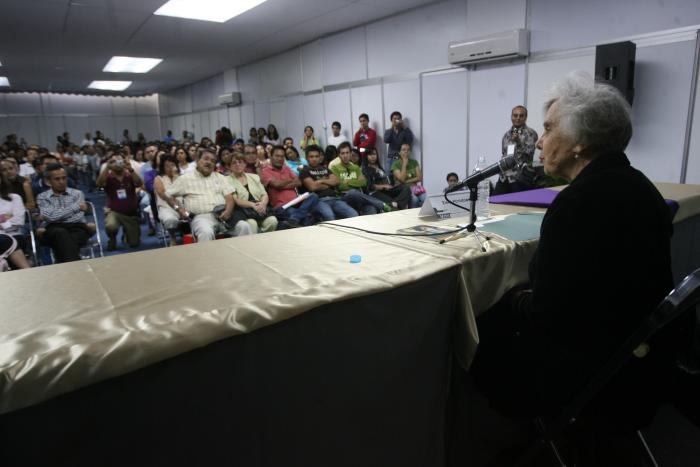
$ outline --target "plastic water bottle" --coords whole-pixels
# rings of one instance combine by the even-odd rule
[[[488,179],[487,179],[480,182],[477,186],[476,214],[478,220],[483,220],[490,217],[490,209],[489,205],[490,185]],[[477,163],[474,168],[473,173],[479,172],[486,167],[486,160],[485,156],[480,156]]]

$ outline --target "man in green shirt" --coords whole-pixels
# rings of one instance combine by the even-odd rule
[[[340,181],[337,187],[338,192],[342,200],[346,202],[362,215],[379,213],[393,210],[390,206],[378,199],[363,193],[362,189],[367,186],[367,181],[362,172],[359,166],[350,161],[352,150],[349,142],[343,142],[338,146],[340,162],[331,168],[332,173],[336,175]]]

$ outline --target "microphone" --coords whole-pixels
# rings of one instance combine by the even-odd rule
[[[447,190],[446,194],[461,190],[466,187],[469,188],[474,187],[481,181],[508,170],[515,167],[517,165],[517,161],[514,155],[510,155],[501,159],[496,163],[489,166],[478,172],[474,173],[449,189]]]

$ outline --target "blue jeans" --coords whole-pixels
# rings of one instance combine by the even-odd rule
[[[274,215],[281,221],[291,218],[297,221],[301,225],[311,225],[313,222],[307,217],[309,215],[319,202],[319,198],[315,193],[311,193],[309,197],[304,200],[301,204],[294,207],[290,207],[285,210],[280,207],[274,210]]]
[[[367,195],[356,189],[351,189],[344,194],[341,199],[352,207],[358,212],[364,215],[381,213],[384,209],[384,202],[369,195]]]
[[[358,212],[344,201],[336,197],[322,197],[314,209],[315,213],[319,214],[323,221],[331,221],[340,218],[340,219],[358,216]]]
[[[412,193],[411,192],[410,208],[413,208],[422,207],[423,204],[427,196],[427,193],[423,193],[417,196]]]

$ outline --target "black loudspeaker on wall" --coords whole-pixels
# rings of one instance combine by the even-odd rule
[[[634,77],[636,46],[633,42],[628,41],[624,42],[596,46],[595,79],[596,82],[608,84],[613,86],[619,90],[626,98],[631,105],[633,101],[634,93]]]

